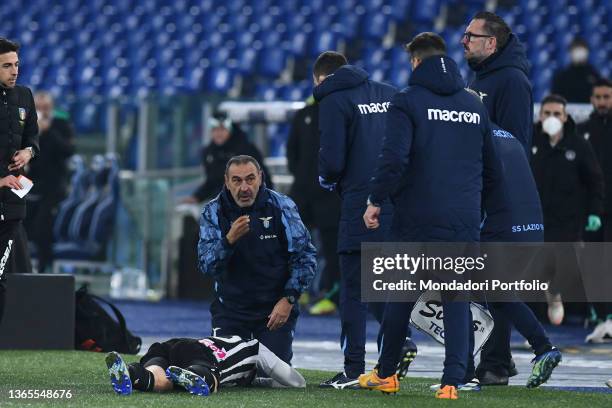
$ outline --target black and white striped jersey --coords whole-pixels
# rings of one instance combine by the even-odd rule
[[[250,383],[255,376],[259,349],[259,343],[257,339],[245,340],[238,336],[225,337],[217,336],[210,336],[199,340],[211,353],[215,360],[216,370],[220,377],[220,382],[223,386],[242,385],[246,385]]]

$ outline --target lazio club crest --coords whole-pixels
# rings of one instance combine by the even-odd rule
[[[25,121],[26,117],[26,109],[21,107],[18,109],[19,113],[19,117],[21,121]]]
[[[270,220],[274,217],[261,217],[260,220],[262,220],[264,228],[269,228],[270,224]]]

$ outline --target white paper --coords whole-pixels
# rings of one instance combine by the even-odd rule
[[[22,198],[29,193],[29,192],[33,186],[33,182],[29,179],[26,177],[22,175],[21,175],[17,178],[18,182],[22,185],[22,189],[18,190],[14,189],[11,189],[11,191],[21,198]]]

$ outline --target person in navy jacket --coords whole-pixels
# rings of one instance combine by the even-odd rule
[[[465,56],[470,67],[475,72],[475,78],[470,82],[469,87],[479,93],[492,121],[515,136],[521,143],[528,155],[532,145],[533,101],[532,89],[528,76],[531,65],[527,59],[525,46],[519,40],[502,18],[490,12],[478,12],[468,26],[462,39],[462,43],[465,49]]]
[[[491,197],[485,201],[485,210],[486,216],[482,225],[481,242],[531,243],[544,241],[544,225],[542,209],[536,183],[532,174],[528,158],[520,142],[509,132],[491,122],[492,135],[503,170],[502,182],[495,186],[488,192]],[[543,327],[530,308],[523,302],[517,299],[516,301],[488,302],[488,306],[496,324],[506,324],[510,322],[528,341],[535,355],[534,369],[527,383],[527,387],[536,387],[547,380],[556,366],[561,360],[561,353],[553,346]],[[496,272],[503,275],[520,273],[533,259],[523,255],[512,264],[509,271],[504,269]],[[474,377],[473,353],[469,353],[470,361],[465,381],[470,386],[478,388],[480,383]],[[488,252],[499,250],[504,252],[504,247],[494,246],[487,248]],[[480,97],[475,91],[469,90],[478,98]]]
[[[491,121],[512,134],[522,145],[528,157],[531,152],[533,129],[533,99],[532,88],[528,78],[530,64],[527,59],[525,47],[502,18],[490,12],[479,12],[473,18],[466,29],[462,41],[465,50],[464,55],[475,76],[468,86],[479,94],[489,114]],[[509,347],[511,329],[509,324],[498,324],[494,328],[491,338],[485,345],[482,351],[480,364],[478,368],[478,376],[482,384],[507,384],[508,377],[517,373],[512,362]]]
[[[221,193],[204,206],[200,222],[200,235],[198,247],[199,270],[214,277],[216,299],[211,306],[213,335],[222,336],[236,335],[245,338],[256,338],[285,362],[290,363],[292,356],[292,343],[298,312],[296,302],[300,295],[309,287],[316,270],[316,250],[312,244],[310,234],[300,219],[297,208],[290,198],[267,188],[262,183],[263,174],[259,163],[251,156],[242,155],[230,158],[226,167],[225,184]]]
[[[393,97],[389,110],[383,147],[371,183],[367,210],[363,217],[368,228],[377,229],[380,224],[381,204],[391,196],[394,206],[391,235],[394,240],[408,242],[479,242],[480,236],[481,201],[484,187],[489,188],[500,181],[500,168],[490,134],[489,117],[483,104],[467,92],[456,63],[446,55],[446,46],[443,39],[435,33],[420,33],[407,46],[413,70],[408,87]],[[435,397],[457,399],[457,386],[464,381],[469,347],[469,310],[467,302],[460,300],[450,301],[444,294],[443,301],[446,353],[441,387]],[[378,371],[361,377],[360,386],[383,390],[385,384],[398,382],[393,372],[399,361],[402,341],[402,331],[408,324],[412,304],[388,302],[382,327],[384,343],[380,354]],[[400,389],[398,385],[387,390]]]
[[[391,206],[388,200],[383,203],[382,226],[378,231],[371,231],[365,228],[361,219],[366,206],[367,188],[382,142],[384,123],[390,100],[396,91],[392,86],[370,80],[367,72],[348,63],[344,55],[328,50],[319,56],[314,65],[314,85],[313,96],[319,104],[319,128],[320,132],[319,173],[320,184],[325,188],[338,191],[341,198],[341,209],[338,236],[338,247],[341,275],[340,295],[341,341],[345,357],[344,372],[339,373],[331,379],[322,383],[320,387],[342,388],[358,388],[357,377],[365,371],[365,339],[367,304],[361,302],[360,251],[362,242],[382,241],[386,238],[391,212]],[[372,305],[372,311],[380,322],[382,317],[383,305]]]

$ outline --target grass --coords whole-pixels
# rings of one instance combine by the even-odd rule
[[[395,396],[384,395],[379,392],[361,390],[351,391],[326,390],[317,388],[319,382],[330,377],[330,372],[301,370],[308,383],[307,389],[293,390],[278,390],[255,388],[222,389],[220,393],[209,397],[196,397],[183,392],[175,392],[164,394],[135,392],[129,397],[116,396],[111,389],[102,353],[71,351],[0,351],[0,406],[5,407],[162,407],[203,407],[208,406],[216,408],[229,407],[318,407],[437,407],[452,403],[454,407],[556,407],[612,407],[612,395],[583,393],[542,389],[529,390],[522,387],[492,387],[477,393],[462,393],[458,401],[437,401],[428,389],[434,380],[425,378],[412,378],[402,381],[401,391]],[[29,390],[71,390],[72,399],[20,399],[10,398],[10,390]],[[127,361],[135,361],[137,356],[126,356]]]

